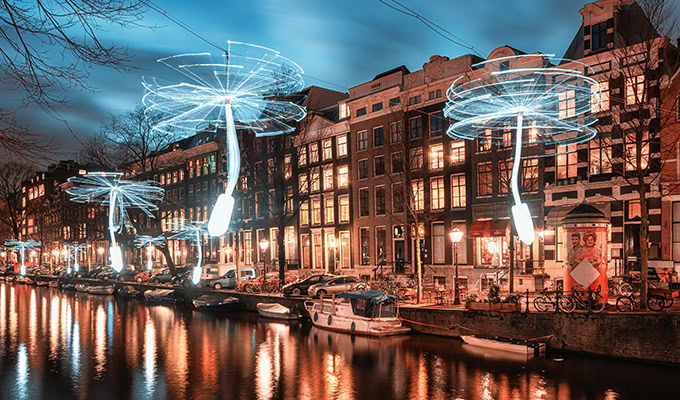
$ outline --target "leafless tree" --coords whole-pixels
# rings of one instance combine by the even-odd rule
[[[12,236],[13,239],[19,239],[23,223],[28,214],[22,204],[22,184],[26,181],[34,176],[36,170],[30,165],[22,162],[12,161],[5,161],[0,164],[0,195],[0,200],[5,206],[0,214],[0,223],[4,225]]]
[[[69,1],[57,0],[56,1],[16,2],[4,1],[0,7],[0,81],[6,88],[22,93],[17,99],[22,105],[37,104],[50,116],[55,116],[54,105],[65,104],[64,93],[73,88],[92,90],[87,81],[90,66],[95,65],[126,71],[136,68],[131,64],[131,55],[126,47],[102,42],[97,33],[105,25],[128,27],[140,25],[143,13],[147,7],[147,0],[114,0],[110,1],[90,0]],[[32,132],[17,122],[12,112],[0,108],[0,146],[13,154],[32,159],[45,156],[52,147],[50,142]]]
[[[611,109],[612,124],[620,128],[620,140],[600,126],[598,134],[610,142],[611,151],[605,153],[614,175],[623,183],[635,188],[639,197],[640,207],[641,291],[640,296],[641,304],[647,305],[647,298],[649,217],[648,196],[654,191],[662,191],[661,175],[667,160],[674,155],[675,142],[666,144],[661,137],[671,125],[677,123],[672,111],[664,109],[662,99],[668,98],[671,87],[668,80],[680,66],[677,49],[669,39],[677,37],[677,3],[665,0],[638,0],[636,4],[622,16],[618,25],[620,29],[613,38],[613,49],[597,57],[599,63],[611,63],[611,72],[601,75],[606,80],[610,90],[608,96]]]

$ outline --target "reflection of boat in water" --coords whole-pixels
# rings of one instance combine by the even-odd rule
[[[538,355],[545,352],[545,342],[533,341],[500,337],[480,335],[461,335],[461,339],[467,344],[481,349],[490,350],[494,352],[501,352],[505,353],[518,354],[524,357]]]
[[[105,295],[109,295],[113,294],[115,290],[114,286],[110,285],[108,286],[91,286],[87,288],[87,292],[91,294]]]
[[[214,294],[207,294],[199,297],[193,300],[192,302],[195,308],[205,310],[229,311],[237,308],[239,304],[239,299],[234,297],[230,297],[226,295]]]
[[[256,306],[259,315],[265,318],[277,319],[288,320],[294,320],[299,318],[299,314],[290,311],[292,310],[278,303],[258,303]]]
[[[127,285],[122,287],[118,290],[118,294],[121,296],[131,298],[136,297],[140,295],[140,293],[137,289],[130,285]]]
[[[74,290],[76,285],[72,283],[66,283],[62,285],[62,289],[67,290]]]
[[[177,295],[175,290],[169,289],[157,289],[144,292],[144,296],[148,302],[175,302]]]
[[[400,320],[397,315],[396,298],[383,292],[372,290],[358,291],[346,292],[330,298],[322,298],[305,302],[305,306],[311,317],[313,324],[319,328],[360,335],[381,336],[386,336],[402,334],[409,332],[410,328],[402,326]]]

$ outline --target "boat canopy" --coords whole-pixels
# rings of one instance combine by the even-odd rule
[[[384,292],[375,290],[356,290],[358,291],[345,292],[337,295],[338,298],[359,299],[370,301],[374,304],[377,305],[377,304],[389,301],[393,301],[397,298]]]

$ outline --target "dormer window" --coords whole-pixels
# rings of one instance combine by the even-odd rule
[[[602,22],[597,24],[592,25],[591,30],[591,50],[596,51],[607,47],[607,22]]]

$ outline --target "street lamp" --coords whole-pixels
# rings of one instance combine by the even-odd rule
[[[259,246],[261,250],[263,258],[263,272],[264,270],[263,279],[263,283],[262,288],[264,292],[264,290],[266,286],[266,260],[265,253],[267,249],[269,246],[269,241],[263,238],[259,243]]]
[[[457,258],[458,248],[462,239],[463,233],[458,228],[454,228],[450,233],[450,238],[453,244],[454,254],[455,275],[454,288],[454,305],[460,305],[459,277],[458,266],[458,262]]]

